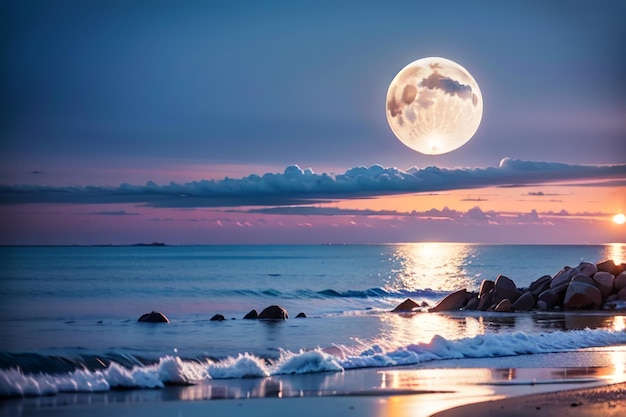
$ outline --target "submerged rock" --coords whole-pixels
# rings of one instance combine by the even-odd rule
[[[243,319],[256,319],[258,318],[258,314],[256,310],[252,310],[244,316]]]
[[[147,313],[142,315],[137,321],[139,322],[154,323],[169,323],[169,320],[163,313],[155,311],[150,312],[152,313]]]
[[[210,321],[222,321],[226,320],[224,316],[220,314],[216,314],[212,317],[211,317]]]
[[[288,319],[288,314],[286,310],[282,307],[277,305],[273,305],[264,309],[258,316],[259,319],[266,319],[283,320]]]
[[[296,317],[297,318],[307,318],[306,314],[304,312],[300,312]]]
[[[418,308],[419,308],[419,304],[413,300],[409,298],[406,299],[406,300],[401,303],[392,310],[392,312],[397,313],[413,312],[414,311]]]

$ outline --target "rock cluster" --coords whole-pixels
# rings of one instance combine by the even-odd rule
[[[548,274],[536,280],[527,288],[518,288],[512,279],[500,274],[495,280],[483,280],[478,292],[469,292],[465,289],[450,293],[429,311],[473,310],[504,312],[539,310],[543,311],[572,309],[588,309],[621,310],[626,309],[626,263],[616,265],[612,260],[596,263],[582,262],[574,268],[566,266],[552,277]],[[397,307],[404,305],[406,301]]]
[[[278,320],[284,320],[288,319],[288,314],[287,310],[280,306],[276,305],[273,305],[266,308],[259,313],[255,310],[252,310],[243,317],[243,319],[255,319]],[[169,323],[169,319],[162,313],[154,311],[144,314],[138,319],[138,322],[165,323]],[[216,314],[210,318],[210,321],[223,321],[227,319],[221,314]],[[301,312],[295,318],[305,318],[307,317],[305,313]]]

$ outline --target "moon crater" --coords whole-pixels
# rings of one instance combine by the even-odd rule
[[[455,62],[442,58],[423,58],[408,65],[399,72],[390,84],[387,95],[387,120],[396,137],[407,146],[421,153],[433,155],[447,153],[460,147],[470,140],[477,130],[482,118],[483,106],[482,96],[477,83],[467,70]]]

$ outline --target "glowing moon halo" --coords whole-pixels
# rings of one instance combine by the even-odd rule
[[[410,148],[423,154],[436,155],[453,151],[468,142],[476,132],[481,122],[483,110],[483,102],[481,93],[477,83],[467,70],[460,65],[448,59],[436,57],[421,58],[405,66],[392,80],[387,93],[386,108],[387,120],[391,129],[400,141]]]

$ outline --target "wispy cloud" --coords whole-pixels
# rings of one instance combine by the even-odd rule
[[[626,164],[616,165],[573,165],[551,162],[533,162],[504,158],[498,167],[445,169],[436,167],[403,170],[376,165],[369,167],[356,167],[348,170],[343,174],[316,174],[310,169],[303,170],[297,166],[288,166],[283,173],[253,174],[239,179],[203,180],[183,184],[173,183],[161,186],[151,181],[144,185],[123,184],[117,187],[86,186],[82,187],[58,187],[34,185],[0,185],[0,203],[7,204],[30,203],[62,203],[85,204],[114,203],[135,203],[153,207],[202,207],[281,206],[308,205],[317,202],[400,194],[477,188],[491,186],[514,186],[555,181],[586,180],[609,180],[624,181],[626,177]]]
[[[138,215],[141,213],[134,212],[130,212],[123,210],[115,210],[113,211],[100,211],[84,213],[78,213],[76,214],[94,215],[115,216],[133,216]]]

